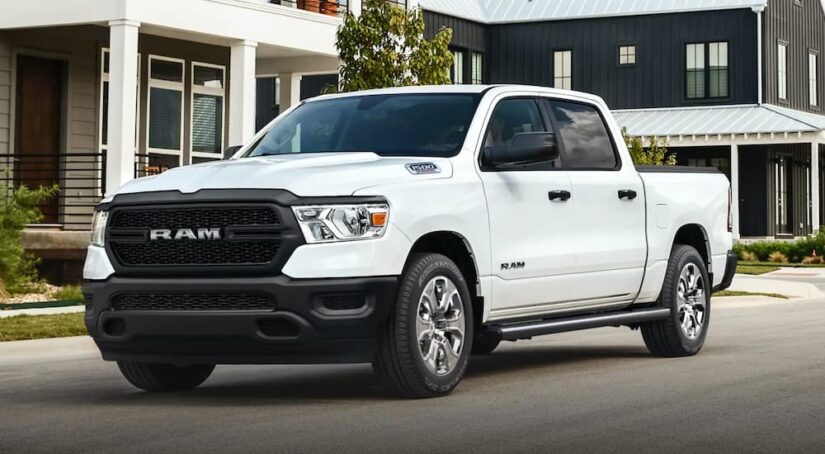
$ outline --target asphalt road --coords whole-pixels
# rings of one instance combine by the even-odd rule
[[[0,452],[241,452],[509,452],[824,452],[825,436],[825,301],[798,303],[725,303],[714,306],[710,338],[701,355],[686,359],[657,359],[648,355],[638,333],[623,329],[607,329],[553,336],[505,346],[488,357],[474,358],[464,381],[453,395],[437,400],[405,401],[387,397],[367,366],[312,366],[220,367],[201,389],[190,393],[155,395],[135,391],[122,380],[114,365],[100,360],[94,352],[52,354],[58,359],[0,357]]]

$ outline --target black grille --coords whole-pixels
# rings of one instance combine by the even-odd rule
[[[246,226],[275,225],[279,224],[278,216],[272,208],[195,208],[191,209],[138,210],[121,212],[116,215],[111,227],[118,228],[186,229],[195,227],[208,228],[225,228],[229,226]]]
[[[177,311],[254,311],[274,310],[276,306],[274,300],[270,295],[254,293],[130,293],[117,295],[113,298],[112,305],[113,309],[117,311],[160,311],[164,310]]]
[[[122,209],[114,212],[109,228],[109,243],[115,259],[124,267],[178,267],[234,265],[248,265],[259,266],[272,264],[277,257],[281,244],[281,222],[274,206],[250,206],[246,207],[228,206],[166,206],[149,208],[143,207]],[[196,231],[200,229],[219,229],[221,239],[148,240],[150,229],[162,229],[174,232],[181,228]]]
[[[274,260],[279,248],[279,241],[234,242],[218,241],[155,241],[144,243],[114,243],[113,247],[122,264],[129,266],[199,265],[252,265],[269,263]]]

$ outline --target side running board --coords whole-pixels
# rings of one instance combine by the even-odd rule
[[[591,315],[513,323],[494,324],[487,327],[488,334],[503,340],[512,341],[531,338],[537,336],[595,328],[611,326],[623,326],[666,319],[672,312],[667,308],[646,308],[641,309],[622,311]]]

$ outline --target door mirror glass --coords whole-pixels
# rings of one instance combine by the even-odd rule
[[[551,168],[557,167],[560,154],[555,134],[546,132],[529,132],[515,134],[509,144],[496,145],[485,147],[483,151],[484,163],[486,167],[499,168],[511,166],[522,166],[540,164],[547,164]]]
[[[239,146],[233,146],[225,149],[223,157],[223,159],[230,159],[238,151],[243,147]]]

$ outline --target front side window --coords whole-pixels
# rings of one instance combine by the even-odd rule
[[[191,141],[193,156],[220,158],[222,154],[223,148],[225,77],[225,68],[221,66],[202,63],[192,63],[192,84]]]
[[[809,104],[812,106],[818,106],[818,54],[814,52],[809,53],[808,69],[809,77],[808,75],[809,91]]]
[[[777,66],[778,97],[782,100],[787,100],[787,52],[788,44],[780,42],[778,46],[777,61]]]
[[[568,50],[554,52],[554,87],[559,89],[572,90],[572,51]]]
[[[151,152],[179,156],[182,150],[183,97],[184,89],[184,60],[171,59],[163,57],[149,56],[149,63],[147,137],[147,147]]]
[[[618,163],[615,150],[609,134],[609,130],[597,109],[589,105],[552,99],[549,103],[558,133],[564,146],[566,159],[565,166],[571,169],[604,170],[615,170]]]
[[[453,65],[451,71],[451,79],[454,84],[458,85],[464,83],[464,52],[460,51],[453,51]]]
[[[523,133],[546,132],[537,103],[532,99],[519,99],[504,100],[497,105],[489,123],[487,134],[484,143],[484,148],[510,145],[517,134]]]
[[[472,94],[410,94],[406,95],[384,95],[352,96],[307,102],[285,116],[280,117],[266,134],[252,147],[245,157],[306,153],[353,152],[371,152],[385,156],[409,156],[448,157],[455,156],[461,150],[470,124],[475,114],[480,95]]]

